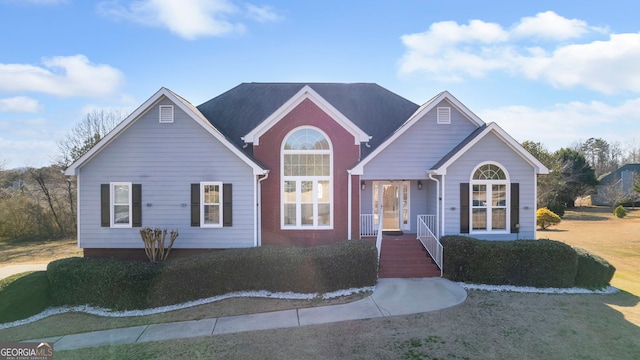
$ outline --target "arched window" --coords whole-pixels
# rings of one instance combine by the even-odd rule
[[[471,180],[471,232],[484,232],[486,231],[505,232],[509,231],[508,225],[509,223],[509,180],[506,172],[500,165],[493,163],[486,163],[479,166],[473,173]]]
[[[318,228],[331,228],[332,224],[332,150],[328,137],[315,128],[303,127],[295,130],[286,137],[282,147],[282,218],[281,225],[283,229]]]

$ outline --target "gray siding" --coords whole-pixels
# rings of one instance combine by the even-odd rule
[[[500,240],[523,239],[533,239],[535,235],[535,226],[536,198],[535,200],[536,177],[534,168],[523,159],[512,149],[493,133],[489,133],[448,168],[445,178],[446,187],[444,196],[445,200],[444,212],[445,218],[445,235],[460,234],[460,192],[459,184],[469,182],[471,178],[473,169],[481,163],[488,161],[493,161],[501,164],[508,173],[511,183],[520,183],[520,233],[499,235],[489,234],[463,234],[482,239]]]
[[[153,106],[110,144],[79,170],[79,245],[84,248],[143,248],[138,228],[116,229],[100,226],[100,184],[120,181],[142,184],[142,226],[165,228],[169,230],[177,229],[180,234],[173,248],[226,248],[254,246],[254,176],[251,168],[179,108],[175,106],[175,122],[170,124],[160,124],[158,120],[158,105],[172,105],[166,98]],[[220,228],[202,228],[190,226],[190,184],[202,181],[219,181],[233,184],[233,226]]]
[[[428,170],[478,127],[473,123],[448,102],[444,100],[420,119],[409,129],[368,163],[364,167],[363,179],[426,179],[426,174]],[[437,124],[436,112],[438,106],[451,106],[451,124]]]

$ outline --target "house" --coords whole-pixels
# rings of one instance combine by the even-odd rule
[[[637,199],[638,194],[634,192],[633,188],[636,180],[640,177],[640,164],[626,164],[603,176],[599,180],[599,185],[596,186],[596,194],[591,195],[591,200],[593,205],[609,206],[620,203],[630,203]]]
[[[244,83],[196,107],[166,88],[161,88],[94,147],[66,170],[66,174],[78,176],[78,242],[86,256],[124,256],[143,247],[138,226],[178,229],[180,236],[173,249],[182,252],[269,245],[310,246],[380,235],[384,232],[411,234],[436,240],[446,234],[463,234],[486,240],[536,239],[536,177],[549,171],[495,123],[486,123],[446,90],[420,106],[373,83]]]

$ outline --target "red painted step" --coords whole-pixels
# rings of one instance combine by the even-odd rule
[[[441,276],[440,270],[417,239],[400,239],[402,240],[391,239],[387,240],[383,239],[382,244],[379,273],[378,274],[379,278],[410,278],[437,277]]]

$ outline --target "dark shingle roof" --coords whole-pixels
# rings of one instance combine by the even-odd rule
[[[196,107],[204,116],[231,141],[240,147],[244,145],[241,137],[247,134],[274,112],[306,85],[308,85],[357,126],[372,137],[368,147],[362,147],[362,156],[365,156],[396,130],[418,109],[418,105],[376,84],[368,83],[244,83]]]

